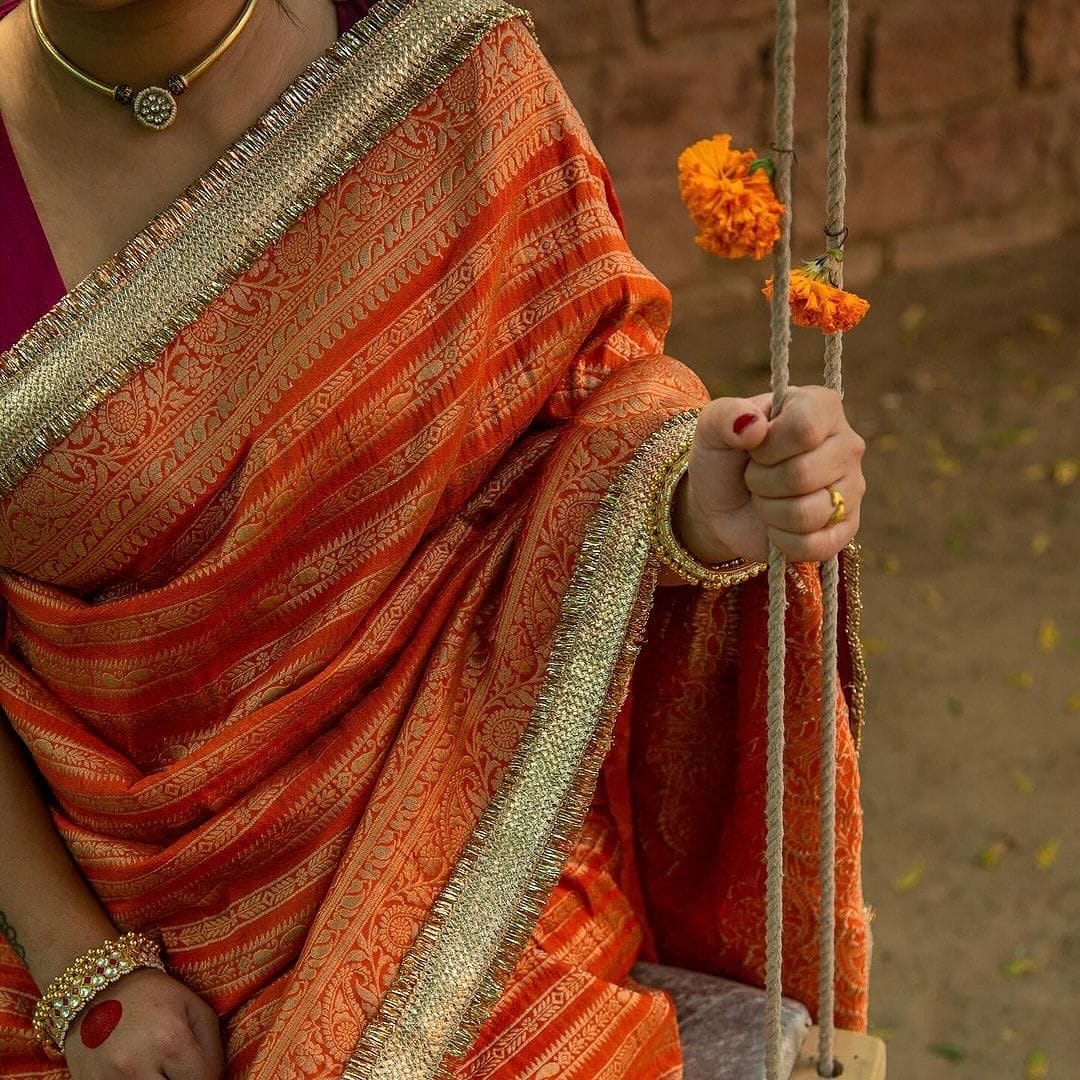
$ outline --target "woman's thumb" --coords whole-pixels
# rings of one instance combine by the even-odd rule
[[[714,399],[699,414],[697,436],[702,442],[702,449],[737,449],[749,451],[759,446],[768,434],[768,416],[772,398],[770,394],[762,394],[750,398],[732,397]]]

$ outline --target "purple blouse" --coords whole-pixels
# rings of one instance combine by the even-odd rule
[[[66,290],[0,116],[0,352],[7,350],[43,315],[61,299]],[[375,0],[335,0],[338,18],[339,33],[344,32],[367,13]],[[22,0],[0,0],[0,18],[6,16]]]

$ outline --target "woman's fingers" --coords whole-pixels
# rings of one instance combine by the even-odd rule
[[[830,494],[824,489],[816,494],[786,499],[763,499],[752,495],[752,505],[759,518],[768,526],[794,535],[805,535],[825,528],[833,509]]]
[[[827,484],[832,483],[850,471],[853,464],[860,457],[859,438],[853,431],[829,436],[823,444],[812,450],[770,466],[751,460],[746,466],[744,477],[747,489],[754,495],[764,499],[789,498],[822,491]]]
[[[207,1003],[196,997],[191,997],[185,1004],[186,1013],[193,1036],[202,1054],[211,1068],[215,1080],[225,1074],[225,1060],[221,1034],[220,1022],[216,1014]]]
[[[173,1047],[163,1063],[162,1070],[168,1080],[221,1080],[222,1070],[216,1068],[209,1063],[190,1033],[186,1045]]]
[[[862,495],[865,491],[865,481],[860,471],[856,471],[809,495],[770,499],[754,495],[751,499],[753,510],[765,525],[768,539],[790,559],[796,561],[822,562],[837,554],[859,531]],[[844,520],[830,523],[836,508],[829,488],[835,490],[843,500]]]
[[[865,489],[865,482],[860,475],[849,475],[821,487],[809,494],[785,498],[763,498],[755,494],[751,498],[753,509],[761,520],[768,526],[792,535],[805,535],[827,528],[835,509],[829,487],[837,491],[842,496],[847,517],[856,510]]]
[[[732,516],[744,511],[749,505],[744,473],[749,460],[747,450],[765,439],[768,429],[767,394],[753,398],[721,398],[710,401],[700,412],[690,457],[687,496],[703,530],[713,532],[719,524],[731,524]]]
[[[830,436],[846,427],[846,422],[839,392],[820,386],[792,387],[779,416],[769,422],[768,438],[760,445],[751,450],[753,461],[764,466],[774,466],[792,457],[811,451],[824,443]]]
[[[170,1080],[219,1080],[220,1073],[214,1071],[201,1050],[187,1019],[186,1012],[182,1007],[175,1015],[161,1015],[156,1029],[152,1033],[153,1053],[161,1071]]]
[[[702,410],[699,415],[695,436],[696,443],[701,452],[736,450],[747,451],[759,445],[768,432],[771,395],[760,394],[748,398],[730,397],[712,399]]]
[[[808,534],[796,534],[769,526],[767,530],[769,540],[791,560],[803,562],[823,562],[835,555],[851,541],[859,530],[859,514],[857,510],[840,523]]]

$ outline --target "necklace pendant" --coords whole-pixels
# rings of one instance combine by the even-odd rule
[[[141,90],[133,97],[132,106],[136,119],[144,126],[153,130],[163,130],[172,124],[177,114],[177,103],[173,94],[167,89],[151,85]]]

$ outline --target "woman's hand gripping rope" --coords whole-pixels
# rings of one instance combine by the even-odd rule
[[[866,487],[861,465],[866,442],[850,427],[838,392],[820,386],[790,387],[779,416],[771,417],[772,394],[711,400],[700,412],[686,475],[675,498],[674,525],[685,547],[703,563],[713,564],[737,557],[767,562],[770,540],[791,560],[821,562],[838,553],[859,531],[861,501]]]

